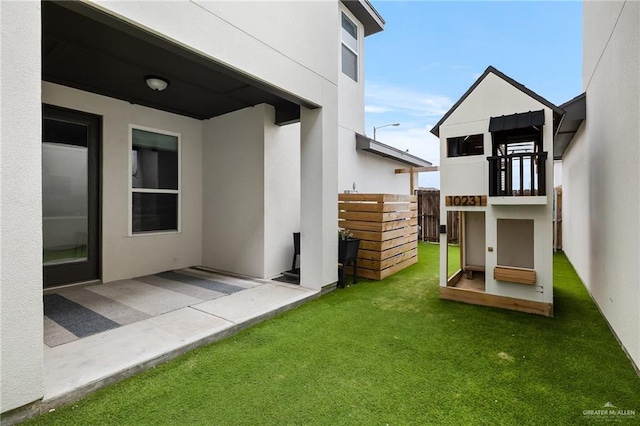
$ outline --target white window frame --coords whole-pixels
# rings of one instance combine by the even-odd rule
[[[128,166],[127,170],[128,178],[128,233],[129,237],[135,237],[168,234],[179,234],[182,232],[181,225],[181,209],[182,205],[181,200],[181,187],[182,183],[181,172],[182,167],[181,152],[182,145],[181,140],[181,133],[174,132],[132,124],[129,124],[128,135]],[[177,137],[178,143],[177,154],[178,152],[178,190],[166,189],[133,188],[132,169],[133,133],[134,129],[146,131],[165,135]],[[133,199],[133,193],[148,193],[171,194],[177,194],[177,230],[166,230],[139,232],[134,233],[132,227],[133,213],[132,215]]]
[[[352,17],[347,14],[344,10],[341,10],[340,22],[341,34],[341,49],[343,45],[356,56],[356,79],[354,80],[357,84],[360,80],[360,56],[358,52],[359,48],[360,38],[360,30],[359,26]],[[342,21],[343,17],[347,18],[356,28],[355,49],[348,44],[350,44],[348,40],[353,38],[349,32],[345,30],[342,25]],[[340,53],[340,62],[341,72],[348,77],[353,80],[353,78],[342,70],[342,50]]]

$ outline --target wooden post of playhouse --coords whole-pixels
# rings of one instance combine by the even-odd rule
[[[415,169],[416,168],[412,167],[410,169],[410,194],[414,195],[415,185]]]

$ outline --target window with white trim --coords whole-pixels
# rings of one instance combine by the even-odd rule
[[[154,232],[180,231],[180,135],[172,133],[132,126],[130,135],[131,159],[130,189],[131,193],[131,233],[136,234]]]
[[[358,82],[358,26],[342,12],[342,33],[341,37],[342,43],[342,61],[341,59],[343,73],[355,81]]]

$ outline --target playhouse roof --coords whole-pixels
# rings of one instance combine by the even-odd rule
[[[445,114],[430,132],[439,137],[439,128],[448,118],[464,101],[487,76],[491,73],[495,75],[510,84],[517,89],[548,107],[554,111],[554,123],[556,118],[561,118],[565,111],[544,98],[501,72],[492,66],[489,66],[479,78],[475,82],[449,110]]]

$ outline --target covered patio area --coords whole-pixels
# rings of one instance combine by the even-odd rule
[[[45,293],[44,340],[44,390],[43,411],[78,399],[86,394],[180,355],[192,349],[223,338],[320,295],[319,291],[279,282],[234,276],[196,268],[188,268],[108,283],[53,289]]]

